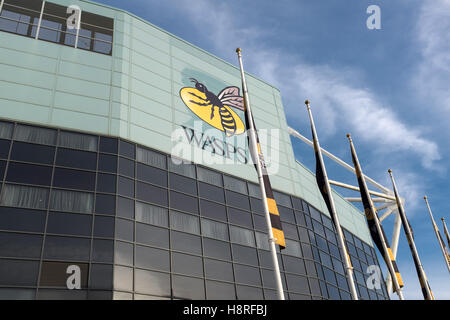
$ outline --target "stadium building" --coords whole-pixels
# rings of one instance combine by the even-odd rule
[[[134,15],[119,9],[81,0],[0,0],[0,299],[275,299],[276,294],[261,198],[254,166],[250,163],[242,122],[244,118],[242,110],[230,107],[212,108],[202,96],[194,96],[192,89],[201,85],[221,101],[231,94],[243,95],[234,88],[242,86],[239,69]],[[250,75],[246,75],[256,126],[260,131],[263,147],[286,239],[286,248],[278,254],[285,294],[288,299],[351,299],[332,223],[312,173],[295,159],[279,90]],[[378,262],[363,213],[334,192],[334,197],[354,268],[359,296],[363,299],[388,299],[384,283],[380,289],[367,288],[367,267]],[[79,12],[70,5],[81,8],[81,28],[71,28],[68,17]]]

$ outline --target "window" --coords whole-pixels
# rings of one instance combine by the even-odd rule
[[[274,197],[276,202],[283,206],[287,207],[292,208],[292,204],[291,201],[290,196],[283,193],[277,192],[278,191],[273,191]]]
[[[231,257],[230,244],[226,242],[210,239],[204,238],[203,240],[203,244],[204,256],[221,259],[227,260],[231,260]]]
[[[122,175],[128,176],[129,177],[134,178],[135,174],[135,170],[134,161],[121,157],[119,157],[119,173]]]
[[[136,245],[136,267],[148,269],[151,269],[163,271],[170,271],[170,258],[168,250],[164,250],[153,248]]]
[[[140,293],[156,295],[163,296],[170,296],[170,278],[169,274],[158,272],[136,269],[135,272],[135,291]]]
[[[118,179],[118,194],[130,197],[134,197],[135,193],[135,181],[121,176],[119,176]],[[139,195],[137,192],[137,196],[139,199]],[[138,182],[138,186],[139,188],[139,184]]]
[[[133,252],[133,244],[128,243],[119,241],[116,241],[115,244],[115,255],[114,253],[115,264],[127,265],[132,266],[134,261]]]
[[[251,184],[253,183],[248,183],[248,187],[249,195],[256,198],[261,199],[261,190],[259,185]]]
[[[25,125],[17,124],[14,134],[14,139],[19,141],[35,143],[51,145],[55,145],[56,141],[56,135],[57,131],[53,129],[42,128]]]
[[[10,230],[30,232],[44,232],[45,221],[46,215],[45,211],[32,210],[26,209],[16,208],[0,207],[0,229],[5,230]]]
[[[255,240],[253,231],[246,229],[238,227],[232,226],[230,226],[230,231],[231,241],[237,243],[244,245],[255,247]]]
[[[258,288],[239,285],[236,286],[237,299],[241,300],[262,300],[263,298],[263,294],[262,289]]]
[[[139,182],[137,182],[137,187],[136,198],[143,201],[150,202],[161,205],[167,206],[168,202],[167,190],[162,188],[157,187],[147,184]]]
[[[236,282],[239,283],[252,285],[261,286],[261,278],[260,273],[258,268],[253,267],[234,264],[235,276]]]
[[[100,237],[113,238],[114,236],[114,228],[115,222],[113,217],[97,216],[96,214],[94,222],[94,237]]]
[[[167,173],[166,171],[139,163],[137,163],[137,179],[146,182],[153,184],[154,184],[165,187],[167,186]]]
[[[5,180],[12,182],[29,184],[49,186],[51,181],[52,167],[24,164],[20,163],[10,162],[7,175]]]
[[[113,27],[113,19],[94,14],[87,12],[82,12],[81,19],[81,25],[80,34],[79,38],[80,48],[104,54],[108,55],[112,55]]]
[[[58,211],[83,212],[81,213],[92,213],[93,209],[93,194],[89,193],[53,189],[50,198],[50,209]]]
[[[43,237],[39,235],[32,235],[13,233],[0,232],[0,256],[5,257],[20,257],[35,258],[39,258],[42,245],[42,241]]]
[[[294,255],[292,256],[302,257],[300,246],[301,245],[297,242],[292,240],[286,239],[286,247],[283,251],[283,254]]]
[[[90,236],[91,234],[92,217],[89,215],[74,214],[64,213],[58,213],[50,212],[48,217],[47,226],[47,232],[57,234],[75,235],[86,236]]]
[[[170,211],[170,224],[171,228],[175,230],[182,231],[190,233],[198,234],[200,233],[199,218],[196,216],[181,213],[174,211]]]
[[[72,149],[58,148],[56,160],[56,165],[61,166],[75,168],[92,170],[96,170],[97,164],[97,154],[92,152],[73,150]]]
[[[245,181],[241,180],[228,176],[224,175],[223,177],[224,181],[224,185],[225,189],[228,189],[237,192],[245,194],[247,194],[247,186]]]
[[[10,147],[11,142],[7,140],[0,139],[0,158],[4,159],[8,159],[8,158]]]
[[[164,227],[168,227],[168,210],[157,206],[146,204],[140,202],[136,202],[136,221]]]
[[[136,242],[144,244],[151,245],[163,248],[169,248],[169,233],[168,229],[153,226],[140,223],[136,223]]]
[[[206,287],[207,299],[210,300],[236,300],[235,286],[232,284],[215,281],[206,280]]]
[[[203,275],[203,267],[202,258],[200,257],[179,253],[172,253],[172,272],[182,274],[195,276],[202,277]]]
[[[103,192],[114,193],[116,192],[116,175],[98,173],[97,178],[97,189],[95,189],[99,192]]]
[[[171,189],[179,191],[190,194],[196,196],[197,194],[197,185],[196,180],[195,180],[181,176],[176,174],[170,173],[169,175],[170,187]]]
[[[134,219],[135,216],[134,211],[135,207],[134,200],[128,199],[129,198],[118,197],[117,200],[117,216],[123,217],[125,218]]]
[[[237,209],[229,207],[228,210],[228,219],[230,223],[249,228],[253,228],[252,219],[251,214],[247,212]]]
[[[258,261],[257,252],[256,248],[252,248],[234,244],[232,244],[233,260],[234,261],[240,263],[258,266]]]
[[[90,273],[90,284],[89,289],[96,289],[111,290],[113,287],[113,268],[111,265],[95,264],[91,264]],[[103,293],[100,291],[89,291],[89,296],[91,299],[93,293]],[[112,299],[107,295],[106,297],[102,296],[101,300],[106,299]]]
[[[173,297],[176,299],[190,299],[201,300],[205,299],[204,280],[195,278],[187,277],[183,276],[173,275],[172,277],[172,281]]]
[[[100,154],[99,157],[98,166],[98,170],[101,171],[112,173],[116,173],[117,171],[117,156],[110,155],[106,154]]]
[[[230,191],[227,190],[225,191],[226,195],[227,204],[235,207],[244,209],[249,210],[250,210],[250,206],[249,199],[247,196],[243,195]]]
[[[195,180],[196,176],[195,165],[191,164],[190,162],[186,162],[180,159],[171,157],[168,162],[168,167],[170,172],[173,172],[190,178],[194,178]]]
[[[127,158],[135,159],[135,145],[131,143],[121,140],[119,140],[119,154],[122,156],[129,157]]]
[[[11,185],[6,184],[3,189],[1,197],[0,204],[4,206],[19,207],[28,208],[43,209],[47,209],[49,190],[45,188],[31,187],[27,186]]]
[[[223,184],[222,179],[222,175],[218,173],[204,168],[198,167],[197,166],[198,180],[211,184],[221,187]]]
[[[37,282],[39,266],[39,261],[28,261],[16,260],[0,259],[0,285],[28,286],[36,286]]]
[[[161,154],[138,146],[137,149],[136,160],[139,162],[155,167],[162,169],[166,169],[167,168],[166,161],[166,156]]]
[[[100,143],[99,148],[100,146],[100,152],[103,152],[117,154],[118,152],[118,142],[117,138],[104,137],[100,137]]]
[[[299,274],[306,274],[305,264],[304,263],[302,259],[297,258],[283,255],[282,258],[285,271],[287,272]]]
[[[172,208],[181,210],[193,213],[198,214],[198,202],[197,198],[196,198],[179,193],[172,191],[170,191],[170,207]]]
[[[200,207],[201,215],[205,217],[211,218],[217,220],[226,222],[227,220],[225,206],[212,202],[204,200],[200,200]]]
[[[75,189],[85,190],[90,191],[94,191],[95,187],[95,172],[90,172],[68,169],[59,168],[55,168],[54,176],[53,181],[53,186],[57,187]]]
[[[134,241],[134,222],[128,220],[120,219],[116,219],[115,228],[115,234],[116,238],[123,240],[132,241]]]
[[[201,254],[202,246],[200,237],[193,235],[175,231],[171,231],[171,249],[173,250],[180,251],[197,254]]]
[[[6,0],[1,13],[0,24],[0,30],[18,34],[30,37],[34,37],[37,26],[37,20],[39,19],[42,3],[42,1],[35,1],[31,2],[23,0]]]
[[[133,269],[128,267],[116,266],[114,268],[114,290],[132,291],[133,289]],[[136,272],[136,276],[139,277],[138,272]]]
[[[55,236],[47,236],[45,241],[44,254],[44,258],[48,259],[71,260],[88,261],[91,243],[90,239],[78,238],[74,238]]]
[[[83,150],[88,151],[97,151],[98,147],[98,137],[89,135],[71,132],[61,131],[59,135],[59,146],[64,147]]]
[[[205,273],[205,278],[220,280],[233,282],[234,278],[233,277],[233,270],[232,265],[231,263],[210,259],[204,259]]]
[[[75,263],[53,262],[45,261],[42,263],[42,267],[39,285],[47,287],[59,287],[67,289],[67,280],[69,276],[67,272],[69,266],[74,265],[78,266],[80,269],[80,284],[83,289],[87,288],[88,278],[88,264],[82,263]]]
[[[289,274],[286,274],[286,278],[288,286],[288,290],[291,291],[304,294],[308,294],[310,293],[309,288],[308,281],[306,277],[293,275]]]
[[[93,242],[93,247],[92,260],[96,262],[103,262],[112,263],[113,261],[114,242],[112,240],[94,239]]]
[[[198,192],[200,197],[219,202],[223,203],[225,200],[224,196],[224,192],[222,188],[211,185],[205,183],[199,182],[199,188]]]
[[[201,219],[201,223],[202,235],[206,237],[208,237],[216,239],[228,241],[229,239],[228,232],[228,228],[226,224],[213,221],[204,219]]]
[[[115,196],[106,194],[96,194],[95,212],[98,213],[112,215],[116,214],[115,213],[115,204],[116,206],[115,200]]]
[[[54,147],[38,145],[21,142],[15,141],[13,144],[11,154],[11,160],[16,160],[21,161],[38,163],[45,164],[53,164],[54,158],[55,149]]]

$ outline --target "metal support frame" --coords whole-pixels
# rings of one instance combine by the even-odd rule
[[[35,39],[37,40],[38,39],[41,25],[43,14],[46,1],[43,1],[42,3],[40,15],[38,25],[37,27]]]
[[[0,5],[0,15],[3,8],[4,0],[1,0]]]
[[[395,219],[391,243],[391,247],[394,258],[396,258],[398,249],[399,240],[401,229],[401,223],[395,197],[393,191],[379,183],[373,179],[365,175],[364,174],[365,180],[382,192],[368,190],[370,194],[378,197],[372,199],[373,202],[384,203],[384,204],[376,208],[379,214],[381,210],[385,210],[379,219],[380,223],[393,214],[395,215]],[[341,159],[321,147],[322,153],[341,166],[355,174],[355,168]],[[297,138],[304,142],[313,148],[313,142],[299,133],[299,132],[288,126],[288,133],[292,136]],[[329,180],[330,184],[340,187],[355,191],[359,191],[359,187],[332,180]],[[392,280],[389,272],[387,272],[386,282],[386,286],[388,294],[392,292]],[[361,202],[361,198],[353,197],[345,197],[345,200],[352,202]],[[404,203],[404,199],[400,200]]]

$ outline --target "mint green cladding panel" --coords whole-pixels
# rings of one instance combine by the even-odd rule
[[[87,1],[52,0],[51,2],[66,6],[78,5],[82,10],[109,17],[114,19],[114,43],[112,56],[95,53],[7,33],[0,31],[0,105],[2,118],[114,136],[130,140],[170,154],[178,140],[187,139],[183,126],[195,129],[199,119],[185,104],[180,97],[180,88],[195,86],[188,78],[196,78],[217,95],[226,86],[240,86],[241,78],[237,68],[127,12]],[[260,136],[270,148],[263,149],[267,162],[278,170],[270,178],[274,189],[301,197],[326,214],[326,207],[317,188],[314,176],[310,171],[295,160],[279,90],[251,75],[247,75],[251,103],[257,128],[267,133]],[[333,193],[342,225],[370,244],[370,236],[362,213],[336,193]],[[254,182],[258,179],[251,164],[209,164],[213,168]],[[230,144],[245,145],[245,133],[235,137],[226,137],[222,132],[204,123],[200,131]],[[205,161],[217,159],[210,150],[193,147],[191,156],[181,156],[189,160],[201,159]],[[243,120],[243,113],[237,113]]]

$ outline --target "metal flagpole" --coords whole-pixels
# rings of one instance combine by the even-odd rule
[[[441,220],[443,224],[444,232],[446,236],[447,242],[450,249],[450,238],[449,233],[444,219],[442,216]]]
[[[450,272],[450,261],[448,257],[448,253],[443,240],[439,232],[439,230],[434,220],[431,209],[428,202],[427,197],[428,196],[424,196],[424,199],[426,203],[429,213],[433,226],[435,233],[437,238],[443,255],[449,272]]]
[[[358,297],[354,281],[353,272],[353,268],[351,264],[350,257],[348,254],[347,249],[345,244],[343,232],[337,215],[333,197],[332,198],[331,188],[328,179],[326,170],[323,159],[319,142],[316,131],[312,114],[310,107],[309,101],[307,99],[305,102],[308,112],[311,124],[312,133],[313,137],[314,148],[316,153],[316,161],[319,161],[316,164],[316,171],[319,164],[322,172],[324,183],[323,190],[327,195],[322,194],[326,203],[327,201],[325,198],[327,196],[329,204],[328,208],[336,229],[338,236],[339,243],[342,254],[344,258],[347,274],[347,278],[350,286],[350,290],[352,295],[353,300],[358,300]],[[316,176],[317,178],[317,171]]]
[[[401,276],[394,266],[395,259],[390,248],[388,247],[384,232],[379,221],[376,211],[369,193],[365,179],[355,150],[351,136],[347,134],[352,154],[352,159],[354,164],[362,199],[367,220],[369,224],[369,229],[371,229],[371,234],[376,231],[380,246],[382,250],[383,257],[387,265],[389,272],[391,275],[394,288],[400,300],[404,300],[399,283],[401,279]],[[374,224],[375,230],[372,229],[370,224]]]
[[[245,111],[249,120],[249,129],[250,145],[249,143],[250,152],[254,155],[252,159],[255,159],[257,171],[262,197],[267,226],[268,230],[269,244],[271,251],[271,255],[274,266],[274,272],[276,283],[278,297],[280,300],[284,300],[284,294],[276,250],[274,237],[272,229],[272,225],[269,210],[263,178],[263,174],[260,161],[259,160],[259,155],[257,147],[257,141],[256,136],[249,99],[247,86],[243,66],[241,53],[241,49],[237,47],[236,51],[238,56],[242,82]]]
[[[419,257],[415,243],[412,233],[412,229],[408,221],[402,204],[398,193],[394,177],[391,169],[388,170],[393,186],[394,194],[396,199],[398,210],[403,227],[411,252],[416,269],[424,298],[426,300],[434,300],[434,297],[432,293],[422,264]]]

